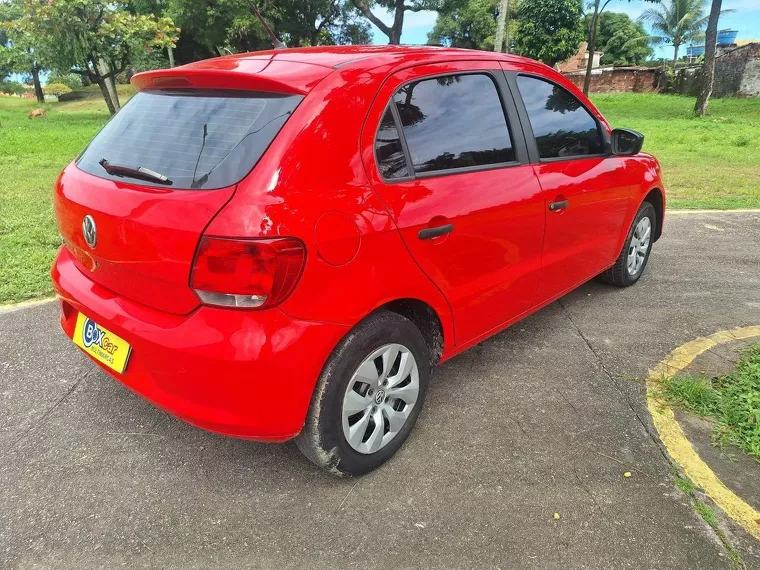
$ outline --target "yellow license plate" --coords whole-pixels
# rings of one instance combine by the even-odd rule
[[[123,339],[99,325],[83,314],[79,313],[77,319],[74,335],[73,342],[91,356],[108,367],[120,373],[124,372],[127,365],[131,350],[130,345]]]

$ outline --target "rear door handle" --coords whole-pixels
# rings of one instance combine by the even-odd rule
[[[555,211],[563,209],[567,207],[569,203],[568,200],[562,200],[564,201],[559,201],[550,203],[549,206],[549,210],[551,211]]]
[[[418,234],[418,238],[422,240],[426,239],[430,239],[444,235],[445,235],[453,231],[454,227],[453,224],[449,223],[441,226],[431,228],[427,228],[419,230]]]

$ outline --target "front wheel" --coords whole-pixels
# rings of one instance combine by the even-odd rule
[[[380,466],[399,449],[410,432],[422,408],[430,374],[429,350],[421,333],[411,321],[393,312],[380,311],[368,317],[353,329],[340,343],[327,362],[318,381],[304,428],[296,440],[299,449],[314,463],[338,475],[362,475]]]
[[[657,221],[654,206],[648,202],[643,202],[638,211],[629,230],[624,246],[613,266],[600,275],[600,279],[605,282],[620,287],[626,287],[635,284],[643,273],[648,261]]]

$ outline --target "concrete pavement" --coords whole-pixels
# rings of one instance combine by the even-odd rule
[[[760,324],[760,214],[704,214],[668,217],[663,239],[656,244],[646,273],[638,285],[621,291],[593,282],[435,370],[426,406],[408,442],[392,462],[364,478],[343,481],[324,474],[301,457],[293,445],[265,445],[229,439],[200,431],[160,412],[100,372],[58,329],[56,304],[38,305],[0,316],[0,568],[366,568],[709,569],[732,568],[724,547],[672,483],[672,470],[649,420],[641,377],[673,348],[697,336],[743,325]],[[727,523],[749,568],[760,568],[755,544]]]

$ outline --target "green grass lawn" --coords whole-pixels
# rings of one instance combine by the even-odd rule
[[[37,101],[0,96],[0,217],[0,304],[50,294],[52,290],[48,271],[61,240],[53,218],[51,198],[53,184],[61,169],[78,154],[109,118],[98,89],[88,89],[84,98],[66,103],[52,103],[43,105],[48,114],[47,119],[28,119],[27,114],[32,109],[40,107]],[[122,100],[127,99],[131,90],[127,85],[120,89]]]
[[[712,99],[709,107],[710,115],[703,118],[693,117],[694,98],[655,94],[604,94],[591,97],[613,127],[628,127],[645,134],[644,151],[654,154],[661,162],[668,198],[668,206],[672,208],[711,208],[726,209],[760,207],[760,99]]]
[[[728,444],[737,446],[760,463],[760,342],[753,345],[744,352],[734,372],[728,375],[712,378],[695,375],[677,376],[668,380],[663,387],[663,394],[669,403],[686,409],[702,417],[711,418],[715,423],[713,438],[718,445]]]
[[[97,86],[84,90],[83,97],[74,101],[46,104],[48,119],[27,119],[28,111],[39,106],[34,100],[0,97],[0,260],[0,304],[50,294],[51,288],[48,272],[60,240],[52,215],[51,198],[52,186],[60,170],[79,153],[109,117]],[[654,153],[662,161],[670,207],[713,208],[760,207],[760,99],[714,100],[711,104],[711,116],[701,119],[692,118],[693,99],[677,96],[622,94],[618,95],[598,95],[593,98],[614,126],[634,128],[646,134],[645,150]],[[130,86],[118,86],[123,104],[132,92]]]

